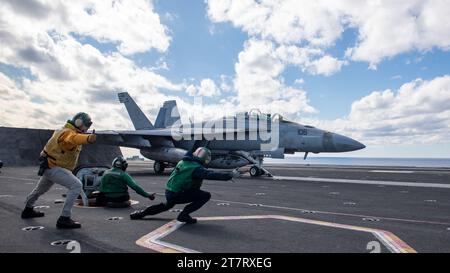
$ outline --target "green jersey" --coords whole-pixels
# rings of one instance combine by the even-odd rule
[[[185,190],[193,188],[200,188],[201,184],[201,181],[193,181],[192,174],[197,168],[201,167],[201,164],[195,161],[181,160],[176,166],[172,172],[167,183],[166,189],[176,193]],[[200,185],[196,184],[200,183]]]
[[[122,196],[128,194],[128,186],[134,190],[139,194],[147,198],[151,195],[140,187],[134,179],[128,174],[122,170],[117,168],[113,168],[106,171],[105,172],[101,179],[100,192],[104,193],[108,197],[114,198]]]

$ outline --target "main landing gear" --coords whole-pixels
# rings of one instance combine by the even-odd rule
[[[154,164],[153,168],[154,168],[155,173],[159,175],[159,174],[163,174],[166,166],[164,162],[159,161],[155,161]]]

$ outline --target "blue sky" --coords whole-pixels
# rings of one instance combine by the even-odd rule
[[[319,1],[314,5],[307,1],[227,1],[207,0],[185,1],[177,0],[131,1],[88,1],[81,3],[66,3],[61,6],[35,0],[29,0],[30,5],[40,9],[28,9],[11,0],[0,4],[0,14],[4,22],[0,63],[0,99],[2,103],[14,102],[23,112],[9,110],[2,113],[2,125],[35,127],[34,119],[41,115],[49,117],[44,126],[55,126],[65,119],[70,108],[64,100],[79,102],[81,107],[98,116],[99,128],[128,129],[131,125],[123,109],[114,102],[116,91],[129,90],[151,119],[165,99],[176,99],[183,110],[190,112],[194,94],[203,96],[206,110],[220,116],[219,110],[229,111],[265,107],[277,100],[285,116],[293,120],[348,135],[366,144],[369,148],[345,156],[449,157],[450,116],[450,29],[445,11],[449,1],[406,1],[399,4],[386,1],[333,2]],[[105,110],[91,105],[99,98],[105,98],[101,105],[109,105],[110,119],[103,114]],[[67,19],[57,24],[62,12],[57,9],[65,9]]]
[[[206,4],[202,1],[155,1],[155,10],[160,14],[171,14],[168,16],[162,16],[162,22],[168,26],[173,38],[170,49],[166,56],[167,63],[171,69],[161,73],[175,81],[182,81],[183,79],[190,78],[200,79],[205,78],[217,78],[223,74],[231,76],[234,72],[234,64],[236,61],[238,53],[242,50],[243,44],[247,37],[244,33],[228,24],[222,24],[216,25],[211,23],[206,14]],[[210,32],[213,27],[215,35]]]
[[[169,51],[165,54],[160,54],[156,52],[136,56],[134,60],[143,65],[152,65],[162,56],[167,62],[171,70],[161,70],[161,74],[176,82],[191,78],[196,79],[210,78],[218,80],[221,75],[234,76],[234,67],[239,53],[243,48],[243,43],[249,38],[244,32],[228,23],[213,24],[206,14],[207,4],[202,1],[189,1],[167,0],[155,2],[155,9],[161,16],[161,21],[169,27],[173,39]],[[297,68],[293,66],[288,67],[282,76],[289,85],[295,85],[295,80],[302,78],[306,81],[301,86],[308,91],[308,96],[312,105],[320,111],[315,117],[322,119],[333,119],[347,115],[352,102],[376,90],[397,89],[404,83],[419,78],[430,80],[437,76],[448,74],[450,70],[450,53],[438,49],[434,49],[427,52],[421,52],[415,51],[404,53],[382,62],[376,70],[369,70],[367,62],[352,62],[348,65],[343,67],[340,72],[331,76],[311,75],[307,73],[303,73]],[[358,37],[358,33],[354,29],[350,29],[344,33],[342,38],[337,41],[336,45],[327,51],[335,56],[343,57],[348,46],[354,44]]]
[[[334,119],[348,115],[351,104],[355,101],[375,90],[397,89],[404,83],[419,78],[427,80],[450,73],[450,53],[437,49],[433,49],[427,52],[413,51],[400,54],[380,63],[377,70],[368,69],[368,62],[351,62],[338,73],[330,76],[311,75],[302,72],[294,66],[288,67],[282,75],[287,83],[295,85],[295,80],[302,78],[306,82],[300,86],[307,90],[311,105],[318,109],[319,113],[313,116],[319,119]],[[169,65],[172,69],[163,74],[172,79],[180,80],[191,77],[196,79],[207,78],[217,79],[221,74],[233,76],[236,57],[242,49],[244,41],[249,37],[239,29],[233,27],[228,23],[212,24],[205,14],[206,4],[200,1],[182,2],[174,0],[167,1],[157,1],[155,7],[159,14],[177,14],[173,20],[161,20],[171,29],[174,38],[167,58]],[[362,151],[355,155],[382,157],[386,155],[402,157],[441,156],[450,155],[450,145],[435,144],[433,145],[415,145],[404,147],[391,146],[371,147],[369,153]],[[355,43],[359,36],[355,29],[348,29],[329,52],[340,58],[344,57],[346,48]],[[209,31],[213,28],[214,32]]]

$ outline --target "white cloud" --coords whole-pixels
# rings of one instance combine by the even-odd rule
[[[75,1],[66,1],[70,4],[69,9],[79,11],[78,17],[72,17],[74,20],[69,29],[74,27],[76,32],[83,35],[92,37],[99,41],[114,42],[119,42],[119,51],[124,54],[132,54],[140,52],[145,52],[153,48],[162,51],[166,51],[170,42],[166,29],[160,22],[159,15],[153,11],[153,7],[151,2],[145,0],[133,1],[131,6],[129,1],[121,0],[117,1],[86,1],[78,6]],[[92,14],[86,13],[86,8],[89,8]],[[84,12],[81,11],[84,7]]]
[[[205,79],[201,81],[199,89],[198,95],[205,96],[209,97],[216,96],[220,95],[220,91],[218,87],[216,85],[213,80],[209,79]]]
[[[376,69],[378,63],[399,54],[415,50],[422,52],[435,48],[450,50],[450,24],[447,19],[447,11],[450,4],[448,0],[433,0],[423,1],[415,0],[383,1],[371,0],[361,1],[345,0],[341,1],[325,0],[314,1],[300,0],[208,0],[208,16],[213,23],[230,23],[246,32],[249,36],[235,66],[235,87],[239,102],[243,105],[255,105],[262,106],[270,102],[282,101],[283,109],[291,114],[302,110],[308,114],[316,111],[308,102],[305,92],[285,85],[281,75],[287,66],[297,66],[302,72],[314,75],[330,76],[338,72],[350,61],[367,61],[370,69]],[[345,49],[345,60],[329,54],[328,50],[334,47],[345,30],[356,30],[357,36],[354,44]]]
[[[382,91],[375,91],[353,103],[349,115],[343,118],[330,121],[321,121],[310,119],[303,119],[302,122],[311,123],[323,128],[352,136],[366,144],[377,145],[406,144],[417,144],[448,143],[450,139],[450,74],[430,80],[419,79],[403,84],[399,89],[394,91],[389,89]]]
[[[357,43],[347,49],[346,57],[354,61],[367,61],[373,70],[380,61],[411,50],[426,51],[436,47],[445,50],[450,50],[450,24],[447,17],[450,4],[448,0],[414,0],[380,1],[369,0],[363,1],[344,0],[340,1],[328,0],[311,1],[307,0],[226,0],[208,0],[208,15],[213,22],[229,22],[247,32],[251,37],[271,40],[283,45],[291,45],[296,44],[306,48],[319,48],[323,50],[334,46],[345,30],[352,28],[358,31]]]
[[[190,96],[196,96],[198,91],[198,88],[194,85],[191,84],[187,86],[186,89],[186,93]]]
[[[305,83],[305,80],[302,78],[298,79],[295,80],[295,84],[299,84],[300,85]]]
[[[295,65],[305,70],[310,64],[312,59],[317,58],[322,55],[323,55],[323,51],[319,49],[315,48],[301,47],[293,45],[281,45],[276,48],[274,55],[287,65]]]
[[[7,105],[0,110],[1,125],[56,128],[76,112],[85,111],[93,115],[95,128],[129,128],[131,124],[122,106],[117,101],[117,92],[124,90],[139,94],[136,98],[141,104],[144,110],[153,113],[169,97],[160,93],[159,89],[180,90],[184,88],[184,84],[175,84],[155,72],[153,68],[140,67],[124,54],[145,51],[155,48],[159,50],[165,50],[170,40],[166,35],[164,39],[155,31],[166,28],[159,24],[158,14],[154,13],[150,1],[137,1],[125,8],[124,1],[103,1],[95,3],[91,1],[5,1],[0,4],[0,63],[30,70],[32,78],[17,78],[15,82],[7,75],[1,73],[1,88],[0,105]],[[97,48],[89,44],[83,44],[76,34],[104,41],[114,41],[118,43],[118,51],[103,53]],[[155,64],[164,69],[164,63]],[[122,25],[115,25],[114,20]],[[88,25],[93,31],[87,30]],[[144,38],[139,35],[149,35]]]
[[[450,46],[450,25],[447,19],[450,2],[448,0],[408,1],[404,0],[402,1],[394,1],[376,2],[372,5],[364,5],[360,7],[356,5],[348,9],[348,13],[351,14],[350,23],[359,28],[359,42],[353,47],[348,50],[347,55],[353,60],[368,61],[374,67],[382,60],[411,50],[428,51],[435,47],[444,50],[449,50]]]
[[[288,66],[297,66],[301,71],[316,75],[329,76],[339,71],[345,62],[326,54],[324,49],[332,44],[340,35],[343,29],[339,21],[339,13],[323,9],[313,1],[308,1],[301,5],[294,1],[260,1],[256,2],[251,0],[237,1],[221,1],[209,0],[208,5],[208,15],[213,23],[230,22],[235,26],[241,28],[248,33],[249,39],[244,43],[244,48],[239,54],[235,67],[234,89],[236,90],[239,103],[244,107],[266,109],[270,106],[280,109],[288,116],[296,116],[300,113],[316,113],[316,109],[310,105],[305,91],[286,85],[281,75]],[[330,17],[336,19],[330,21]],[[305,45],[304,41],[309,41]]]
[[[208,78],[209,79],[204,79],[201,81],[199,86],[191,85],[187,86],[186,91],[190,96],[203,96],[208,97],[219,96],[221,93],[219,88],[218,88],[213,80]]]
[[[264,1],[242,0],[233,1],[233,0],[224,1],[220,0],[208,0],[208,14],[213,22],[231,22],[234,26],[239,27],[253,36],[259,36],[264,39],[270,39],[282,44],[296,43],[306,39],[313,44],[319,46],[332,44],[338,37],[343,30],[340,20],[339,12],[329,8],[321,1],[304,1],[290,0],[284,1],[268,0]]]
[[[346,61],[342,61],[328,55],[325,55],[319,59],[312,61],[308,69],[312,75],[320,75],[329,76],[341,70],[341,68],[345,63],[346,65]]]
[[[38,33],[48,33],[53,32],[64,35],[75,34],[80,36],[91,37],[100,42],[106,42],[117,43],[119,52],[127,55],[147,51],[154,48],[160,51],[166,51],[170,43],[170,38],[167,33],[167,29],[160,22],[159,15],[153,11],[152,2],[145,0],[137,0],[132,3],[124,0],[112,0],[96,1],[92,0],[70,1],[45,1],[33,0],[21,1],[7,0],[0,4],[0,19],[4,29],[14,30],[16,36],[31,37]]]
[[[77,112],[82,111],[89,113],[93,119],[93,128],[101,130],[112,129],[131,129],[133,126],[123,105],[118,102],[116,90],[97,90],[93,92],[77,92],[69,91],[61,92],[65,85],[55,86],[49,91],[55,95],[59,90],[60,95],[51,99],[43,98],[37,91],[52,86],[22,78],[22,82],[15,82],[6,75],[0,72],[0,104],[4,106],[0,111],[0,126],[5,126],[35,128],[45,128],[54,129],[60,127]],[[237,101],[232,97],[226,98],[217,103],[205,104],[197,108],[194,100],[183,100],[176,96],[169,96],[156,92],[147,92],[137,89],[131,89],[130,94],[152,122],[154,121],[159,109],[165,100],[176,100],[181,114],[182,122],[189,122],[189,117],[208,119],[221,117],[225,115],[232,115],[238,111],[248,110],[239,107]]]
[[[220,89],[225,92],[230,92],[234,91],[232,85],[232,78],[226,75],[220,75],[220,81],[221,79],[220,85]]]
[[[317,110],[310,106],[305,91],[286,86],[280,76],[281,72],[285,69],[286,64],[279,58],[272,42],[251,39],[245,43],[243,51],[239,53],[238,61],[235,65],[236,75],[234,85],[237,92],[237,98],[240,104],[248,109],[255,108],[260,108],[264,111],[274,110],[279,112],[282,108],[283,113],[289,115],[296,115],[300,113],[313,113]]]

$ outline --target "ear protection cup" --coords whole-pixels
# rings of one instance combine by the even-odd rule
[[[75,122],[74,121],[76,127],[79,128],[83,125],[83,121],[80,119],[76,119]]]
[[[113,161],[112,166],[116,168],[122,169],[124,172],[128,166],[128,164],[126,160],[122,157],[116,157]]]
[[[76,128],[81,129],[84,125],[87,129],[88,128],[92,125],[91,117],[87,114],[83,112],[78,112],[71,120],[67,121],[76,127]]]
[[[120,162],[118,158],[116,158],[115,160],[114,158],[113,165],[112,163],[113,167],[118,168],[122,167],[121,166]]]

